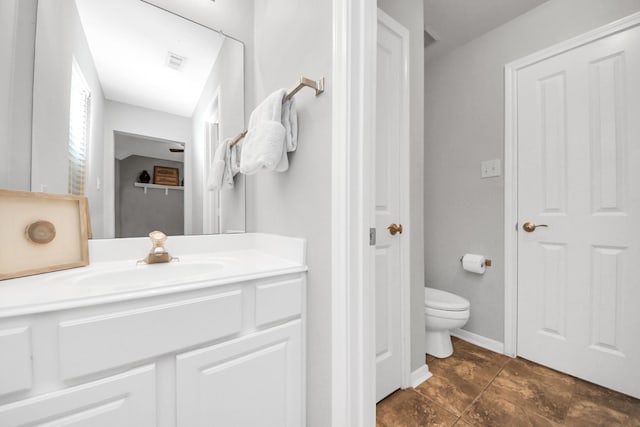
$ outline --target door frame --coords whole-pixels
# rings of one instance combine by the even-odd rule
[[[504,353],[515,358],[517,354],[518,286],[518,234],[517,230],[518,214],[517,208],[518,194],[518,178],[517,161],[518,157],[517,134],[518,130],[517,123],[518,116],[517,105],[517,73],[522,69],[533,64],[636,26],[640,25],[640,12],[623,18],[525,57],[512,62],[505,65],[505,141],[504,194],[505,206],[504,210],[505,288],[505,310]]]
[[[377,23],[384,25],[402,40],[402,81],[400,123],[400,132],[401,136],[398,145],[400,166],[399,177],[399,213],[398,220],[406,232],[402,234],[399,243],[400,269],[399,274],[401,342],[401,385],[403,389],[411,386],[411,342],[410,271],[411,264],[410,247],[411,226],[410,221],[410,197],[409,193],[410,179],[410,87],[409,74],[410,52],[410,33],[406,28],[378,7],[377,14]],[[370,171],[371,183],[375,182],[375,158],[376,154],[374,149]],[[375,205],[371,217],[371,224],[376,225]],[[371,186],[371,198],[375,202],[375,188]],[[375,279],[373,258],[371,276]],[[376,50],[377,48],[377,34],[376,36]],[[375,253],[371,256],[375,257]]]
[[[375,311],[374,288],[371,278],[373,247],[369,245],[369,231],[374,205],[371,195],[371,165],[376,114],[376,87],[377,5],[375,0],[333,0],[333,43],[332,134],[331,149],[332,161],[331,298],[331,358],[331,426],[336,427],[370,427],[375,425]]]

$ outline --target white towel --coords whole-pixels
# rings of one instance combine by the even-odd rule
[[[286,136],[286,142],[287,152],[291,152],[297,150],[298,124],[297,113],[295,101],[295,97],[284,101],[282,107],[282,123],[285,128]]]
[[[262,171],[273,171],[282,172],[288,169],[286,137],[287,132],[282,123],[282,103],[286,92],[283,88],[268,96],[252,113],[250,117],[248,131],[244,139],[240,162],[240,172],[249,175]]]
[[[232,147],[227,151],[227,165],[230,167],[229,172],[233,177],[240,172],[240,161],[242,145],[240,142]]]
[[[234,182],[233,178],[237,173],[237,166],[234,168],[236,146],[230,148],[231,138],[227,138],[220,143],[216,149],[207,181],[207,188],[212,191],[217,190],[233,188]]]

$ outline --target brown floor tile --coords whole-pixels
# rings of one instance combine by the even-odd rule
[[[510,359],[506,356],[498,354],[458,339],[453,341],[454,349],[454,354],[447,358],[442,359],[436,358],[430,358],[429,370],[435,375],[439,374],[448,375],[453,371],[462,377],[471,380],[491,380]]]
[[[520,358],[513,359],[489,351],[453,337],[454,355],[444,360],[428,355],[424,358],[434,376],[414,390],[398,391],[377,405],[377,427],[449,426],[468,427],[574,426],[578,427],[601,426],[640,427],[640,400],[595,385]]]
[[[377,404],[376,417],[376,427],[394,427],[451,426],[456,422],[457,417],[439,406],[424,396],[410,389],[395,392]]]
[[[576,385],[573,399],[570,406],[566,421],[566,426],[640,426],[640,400],[625,395],[576,378]]]
[[[508,362],[486,391],[492,390],[501,399],[506,400],[530,414],[538,414],[549,420],[559,423],[563,422],[568,412],[576,381],[571,377],[522,359],[518,358]]]
[[[640,417],[636,416],[629,416],[626,422],[626,427],[640,427]]]
[[[579,379],[575,379],[576,385],[574,395],[574,399],[581,399],[590,401],[598,405],[604,406],[614,410],[640,419],[640,400],[594,384]]]
[[[434,376],[427,381],[416,388],[416,391],[458,416],[462,414],[467,407],[472,403],[475,398],[483,389],[475,384],[462,381],[441,376]]]
[[[463,340],[457,339],[459,338],[452,337],[452,340],[454,340],[456,348],[460,349],[464,349],[468,352],[478,355],[479,357],[486,358],[490,359],[493,363],[501,365],[505,364],[513,358],[499,353],[497,353],[475,345]]]
[[[547,427],[560,425],[550,421],[535,413],[532,413],[508,401],[503,399],[503,397],[490,387],[482,394],[464,414],[461,418],[471,426],[507,426],[530,427]]]
[[[455,414],[460,416],[464,411],[492,380],[507,362],[509,358],[469,344],[461,340],[453,338],[454,353],[451,357],[443,359],[428,359],[428,365],[433,377],[416,388],[416,390]]]
[[[572,404],[567,415],[565,422],[566,426],[584,427],[593,426],[605,426],[609,427],[618,426],[623,426],[627,427],[630,425],[629,420],[629,416],[605,406],[599,405],[590,400],[576,399]]]

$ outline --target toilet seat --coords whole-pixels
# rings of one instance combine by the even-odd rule
[[[469,301],[459,296],[448,292],[433,288],[425,287],[425,298],[424,303],[426,309],[430,309],[446,311],[465,311],[469,309],[470,305]]]
[[[470,314],[470,310],[444,310],[434,309],[429,307],[425,307],[424,311],[426,316],[429,316],[433,318],[445,319],[454,320],[468,320]]]

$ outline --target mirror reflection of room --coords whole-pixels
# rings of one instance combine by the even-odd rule
[[[214,233],[244,231],[244,177],[237,175],[232,189],[209,191],[206,184],[212,155],[219,141],[235,135],[244,128],[244,97],[243,46],[241,42],[143,1],[135,0],[46,0],[38,2],[33,92],[31,191],[82,194],[88,196],[94,238],[131,237],[145,236],[154,229],[161,229],[170,235]],[[158,179],[157,171],[169,173],[173,179]]]

